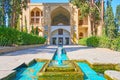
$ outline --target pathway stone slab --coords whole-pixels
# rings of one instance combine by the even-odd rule
[[[86,60],[90,62],[92,64],[98,63],[103,64],[119,64],[120,62],[120,52],[114,51],[108,49],[102,48],[92,48],[84,46],[74,45],[70,45],[72,46],[64,46],[66,50],[68,56],[70,60]]]
[[[0,80],[6,77],[15,72],[16,71],[10,71],[4,70],[0,70]]]
[[[120,72],[111,70],[107,70],[106,72],[105,70],[105,75],[109,76],[112,80],[120,80]]]

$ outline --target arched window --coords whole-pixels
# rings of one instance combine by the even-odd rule
[[[36,11],[36,16],[40,16],[40,12],[38,11]]]
[[[34,16],[34,12],[32,10],[31,14],[32,18]]]
[[[36,18],[36,23],[39,23],[39,18]]]
[[[83,33],[82,32],[78,35],[81,37],[83,37]]]
[[[63,29],[58,29],[58,33],[59,35],[63,35]]]

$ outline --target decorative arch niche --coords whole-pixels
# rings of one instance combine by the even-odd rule
[[[70,12],[66,9],[65,8],[60,6],[61,7],[58,7],[52,11],[51,16],[51,24],[52,26],[57,25],[61,24],[60,23],[64,25],[70,25]]]

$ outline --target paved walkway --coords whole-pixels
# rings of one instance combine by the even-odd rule
[[[113,64],[117,64],[120,63],[120,52],[109,50],[111,49],[101,48],[92,48],[84,46],[74,45],[75,46],[72,45],[70,46],[65,46],[66,51],[69,58],[69,59],[74,60],[86,60],[90,62],[92,64],[96,63],[107,64],[111,64],[109,63]]]
[[[24,63],[26,63],[27,64],[35,58],[46,59],[52,59],[53,56],[55,51],[56,51],[57,46],[44,46],[42,47],[34,48],[23,50],[18,51],[4,54],[2,55],[0,55],[0,79],[8,75],[14,71],[13,69],[14,69]]]
[[[3,77],[3,70],[6,73],[11,73],[9,72],[14,70],[12,69],[14,69],[20,65],[24,63],[28,63],[35,58],[46,59],[52,59],[53,56],[55,51],[56,51],[57,46],[44,46],[42,47],[34,48],[18,51],[5,54],[1,55],[0,58],[0,77]],[[74,45],[70,45],[68,46],[64,46],[65,50],[66,48],[67,56],[68,56],[70,60],[88,60],[89,62],[94,64],[95,63],[106,63],[106,64],[110,63],[117,64],[115,63],[120,63],[120,52],[113,51],[108,49],[102,48],[91,48],[83,46]]]

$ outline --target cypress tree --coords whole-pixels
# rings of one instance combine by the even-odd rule
[[[107,6],[105,16],[105,28],[106,36],[108,36],[110,40],[114,39],[116,37],[117,33],[116,29],[117,30],[115,23],[114,15],[113,10],[111,5],[111,1],[113,0],[107,0]]]
[[[118,30],[119,30],[120,24],[120,5],[118,5],[116,9],[116,13],[115,18],[117,30]],[[118,32],[119,31],[117,31],[117,32]]]

